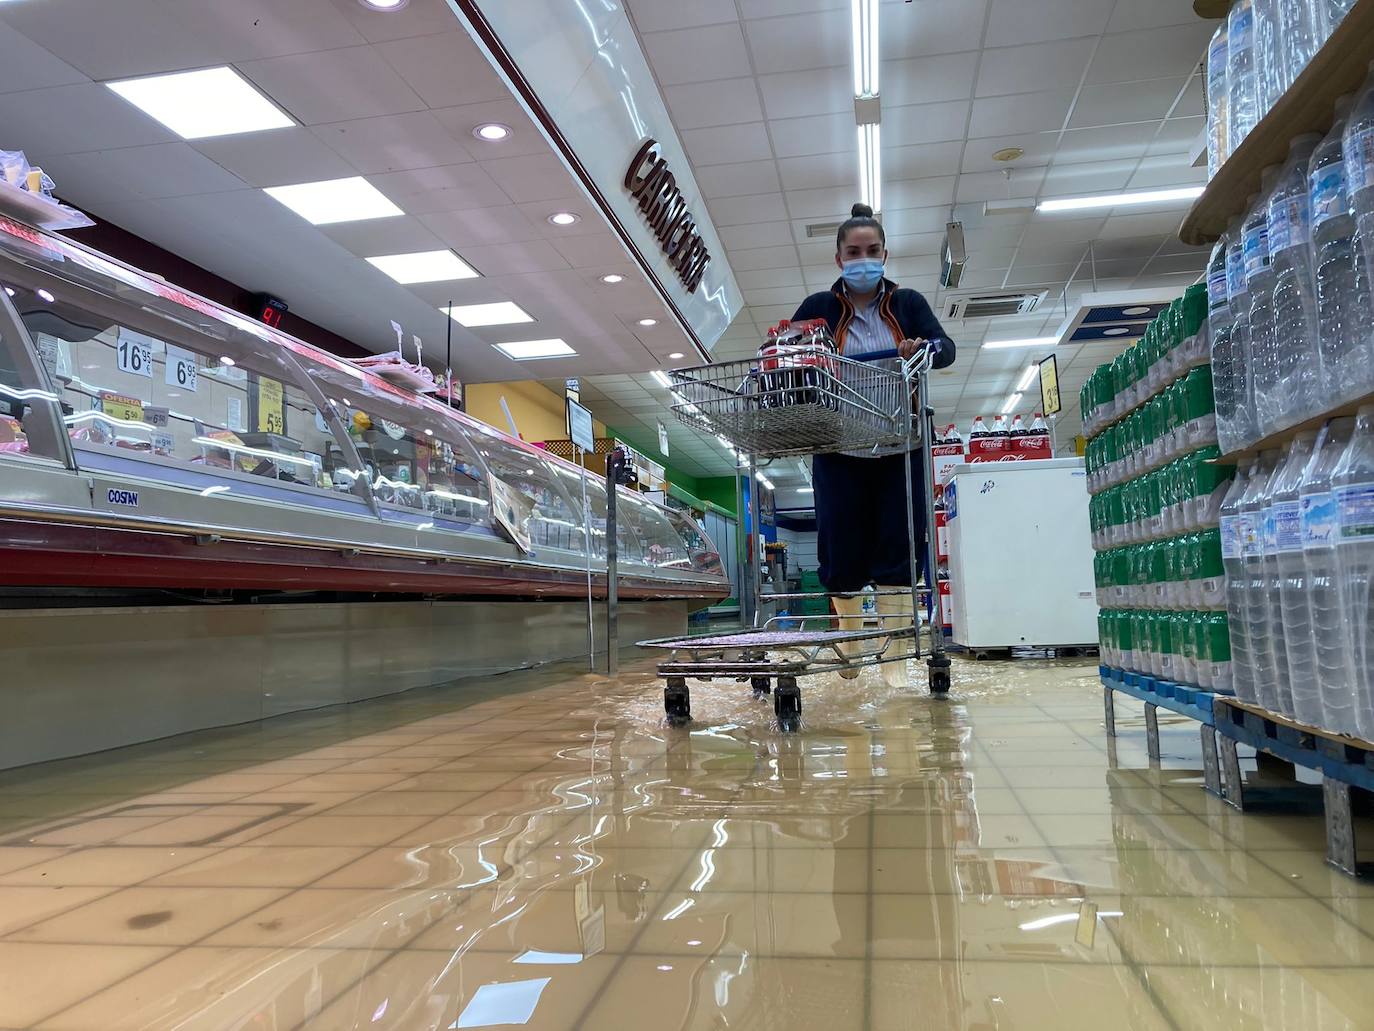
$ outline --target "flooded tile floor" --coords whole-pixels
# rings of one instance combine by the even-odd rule
[[[1161,718],[1165,760],[1148,762],[1138,705],[1118,703],[1119,740],[1105,740],[1095,667],[1089,661],[958,662],[949,701],[887,687],[869,670],[858,682],[803,681],[804,732],[782,737],[742,684],[693,685],[695,724],[689,731],[664,728],[659,687],[641,663],[613,682],[563,666],[174,739],[0,776],[0,1028],[308,1028],[859,1029],[1369,1028],[1374,1025],[1374,891],[1323,866],[1321,815],[1236,814],[1201,792],[1197,726]]]

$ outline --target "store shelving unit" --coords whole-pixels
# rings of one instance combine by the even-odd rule
[[[1309,132],[1327,133],[1332,125],[1335,99],[1358,88],[1367,77],[1370,60],[1374,60],[1374,0],[1358,0],[1313,59],[1216,173],[1183,221],[1179,234],[1181,241],[1190,245],[1203,245],[1217,240],[1232,217],[1241,213],[1247,198],[1259,191],[1261,170],[1286,159],[1291,138]]]
[[[1222,454],[1222,461],[1229,463],[1238,463],[1248,457],[1267,451],[1285,447],[1296,435],[1305,430],[1317,430],[1331,419],[1346,416],[1354,416],[1361,406],[1374,403],[1374,391],[1350,401],[1339,404],[1318,415],[1267,435],[1247,446]]]
[[[1148,756],[1156,761],[1161,756],[1157,715],[1157,709],[1162,708],[1199,722],[1204,765],[1204,787],[1213,794],[1220,796],[1222,790],[1213,709],[1214,693],[1195,687],[1101,665],[1099,672],[1104,691],[1104,724],[1108,736],[1116,737],[1114,692],[1128,695],[1144,703],[1147,749]]]

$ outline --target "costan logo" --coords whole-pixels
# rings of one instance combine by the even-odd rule
[[[139,497],[138,492],[120,489],[109,489],[107,493],[108,504],[137,507],[139,504]]]

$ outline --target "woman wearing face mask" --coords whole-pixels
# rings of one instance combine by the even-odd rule
[[[914,499],[914,521],[918,553],[924,556],[925,524],[924,493],[928,476],[919,450],[908,453],[901,447],[888,451],[815,455],[813,459],[813,485],[818,534],[819,577],[829,593],[842,595],[860,591],[870,583],[882,589],[910,588],[906,481],[904,463],[911,462]],[[895,349],[906,358],[928,344],[934,349],[933,367],[947,367],[955,360],[955,349],[923,295],[885,279],[886,246],[884,229],[868,206],[857,203],[838,231],[836,261],[843,275],[828,291],[811,295],[800,305],[792,321],[825,319],[842,355],[850,358]],[[861,597],[834,597],[841,629],[861,629]],[[877,597],[879,615],[911,614],[910,593]],[[902,679],[896,662],[881,667],[890,684]],[[884,620],[885,626],[896,626],[899,620]],[[857,669],[844,672],[856,677]]]

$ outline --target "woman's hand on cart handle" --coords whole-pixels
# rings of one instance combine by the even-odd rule
[[[897,349],[899,357],[905,360],[911,358],[922,349],[928,346],[934,346],[938,351],[938,344],[934,344],[924,338],[908,338],[902,340],[898,345]]]

